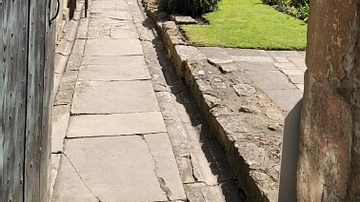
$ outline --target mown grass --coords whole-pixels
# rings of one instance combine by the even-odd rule
[[[261,0],[222,0],[217,11],[203,15],[210,23],[207,25],[183,25],[182,28],[185,32],[191,43],[206,46],[217,46],[226,47],[245,48],[268,49],[301,50],[305,48],[306,44],[306,38],[307,24],[304,22],[291,16],[278,12],[270,6],[262,3]]]

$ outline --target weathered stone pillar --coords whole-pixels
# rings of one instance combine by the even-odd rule
[[[300,152],[297,173],[297,195],[298,201],[360,201],[360,79],[360,59],[359,22],[360,0],[311,0],[310,13],[308,24],[308,37],[306,59],[308,70],[305,76],[305,87],[301,120]]]

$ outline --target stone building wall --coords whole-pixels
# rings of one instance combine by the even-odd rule
[[[305,88],[301,115],[300,150],[297,173],[297,195],[298,201],[360,201],[360,80],[360,60],[359,21],[360,1],[350,0],[317,0],[311,1],[308,25],[308,37],[306,59],[308,70],[305,75]]]

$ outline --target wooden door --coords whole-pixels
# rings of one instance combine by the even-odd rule
[[[50,0],[3,0],[3,63],[4,69],[3,92],[3,144],[4,161],[3,170],[3,201],[32,201],[36,202],[49,201],[50,177],[50,157],[51,153],[50,142],[50,133],[51,93],[53,80],[54,46],[54,27],[50,27],[50,20],[54,14],[55,3]]]

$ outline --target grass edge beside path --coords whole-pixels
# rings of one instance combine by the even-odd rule
[[[304,50],[306,46],[306,40],[307,24],[303,21],[277,11],[270,6],[262,3],[261,0],[222,0],[217,11],[203,15],[210,23],[207,25],[182,25],[181,27],[185,32],[189,40],[192,45],[211,46],[258,49],[279,50]]]

